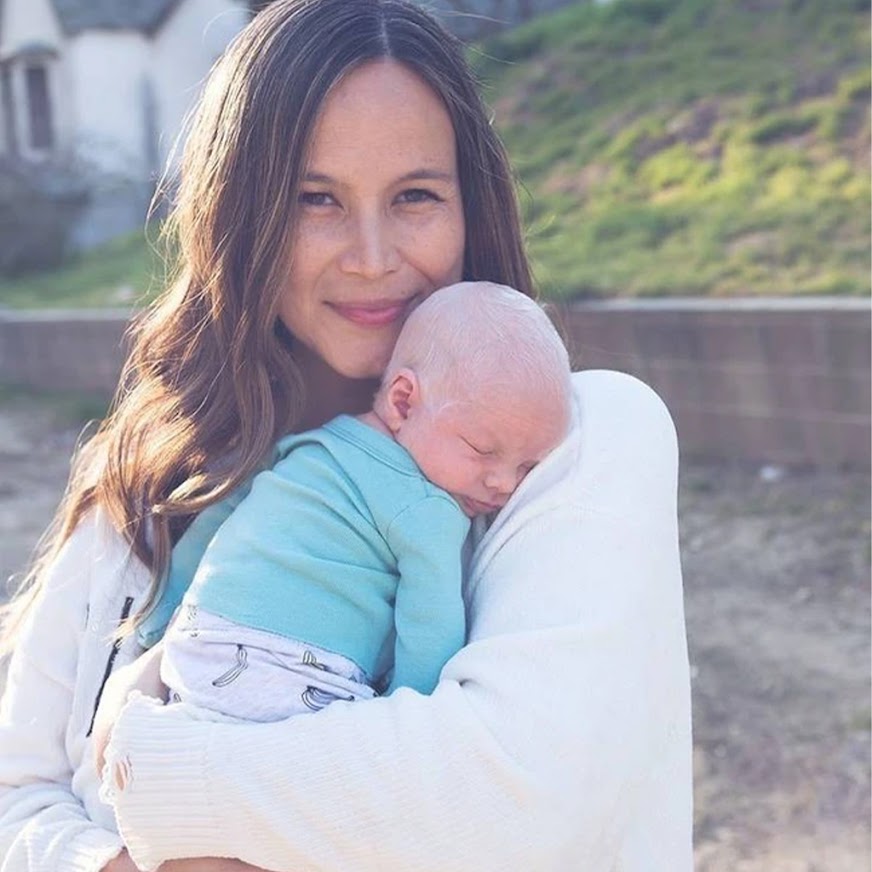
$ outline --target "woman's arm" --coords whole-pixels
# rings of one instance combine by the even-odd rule
[[[145,569],[132,561],[125,543],[94,513],[80,523],[48,571],[45,584],[16,641],[0,710],[0,872],[139,872],[116,831],[110,809],[100,808],[100,822],[90,815],[82,794],[90,796],[91,810],[98,806],[96,777],[88,732],[97,695],[111,650],[117,600],[124,601],[125,584],[135,591],[137,583],[128,584],[131,570],[145,577]],[[234,860],[193,859],[162,864],[160,872],[258,872],[257,868]],[[111,626],[101,624],[100,613],[108,610]]]
[[[140,698],[131,701],[116,725],[112,754],[130,764],[132,777],[117,799],[116,814],[134,857],[154,861],[187,850],[240,856],[267,869],[392,870],[439,868],[440,872],[522,868],[541,870],[588,869],[691,869],[689,688],[676,527],[676,446],[671,421],[657,397],[637,381],[614,373],[587,373],[576,377],[580,421],[569,439],[523,485],[478,546],[469,587],[470,643],[448,662],[436,691],[428,698],[402,688],[390,697],[360,704],[335,704],[320,713],[273,724],[239,725],[205,722],[181,706],[162,708]]]
[[[95,564],[96,523],[89,518],[72,534],[49,573],[45,585],[22,630],[10,663],[6,688],[0,709],[0,871],[5,872],[29,872],[37,870],[97,872],[122,850],[121,839],[114,830],[93,822],[72,787],[74,766],[69,752],[80,753],[84,737],[69,738],[67,729],[77,703],[75,692],[87,627],[91,569]],[[83,722],[89,716],[81,712]]]
[[[114,672],[106,681],[100,698],[100,702],[94,717],[92,732],[94,767],[98,778],[102,772],[105,761],[105,749],[118,715],[132,690],[136,690],[151,697],[164,700],[168,691],[160,676],[160,668],[163,646],[159,642],[127,666]]]

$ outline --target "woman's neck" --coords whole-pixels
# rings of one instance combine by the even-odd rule
[[[306,403],[299,425],[301,431],[318,427],[340,414],[358,415],[371,409],[374,395],[379,385],[378,379],[351,379],[341,375],[330,367],[318,356],[299,344],[295,350],[295,356],[306,387]]]

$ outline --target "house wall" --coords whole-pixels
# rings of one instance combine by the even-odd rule
[[[246,7],[231,0],[188,0],[179,4],[153,37],[136,32],[88,31],[72,40],[70,56],[74,70],[76,147],[80,153],[100,170],[90,205],[74,233],[73,246],[85,250],[123,233],[142,227],[155,181],[161,176],[183,124],[214,61],[249,18]]]
[[[88,173],[92,199],[73,231],[72,246],[83,250],[142,226],[155,179],[160,176],[172,147],[214,61],[250,17],[243,0],[185,0],[177,5],[155,34],[114,30],[89,30],[67,37],[63,33],[50,0],[0,0],[1,32],[0,59],[35,44],[56,50],[47,63],[55,147],[41,154],[28,148],[29,120],[25,90],[24,59],[11,65],[18,149],[21,154],[38,160],[47,157],[80,158],[81,171]],[[7,150],[8,133],[0,127],[0,151]]]
[[[150,40],[136,31],[83,31],[69,40],[67,59],[70,69],[69,97],[72,131],[71,149],[81,158],[82,171],[87,174],[91,198],[72,231],[71,245],[77,249],[90,249],[121,234],[142,228],[151,192],[151,166],[148,147],[149,136],[144,109],[151,51]]]
[[[664,399],[675,420],[683,456],[713,460],[870,468],[870,334],[872,307],[867,299],[760,300],[618,301],[572,304],[558,309],[577,368],[608,368],[631,372],[651,384]],[[3,381],[38,389],[98,391],[107,395],[114,387],[124,355],[123,336],[127,323],[127,313],[22,313],[0,312],[0,371]]]
[[[63,37],[60,26],[49,0],[5,0],[0,6],[0,58],[5,58],[24,45],[35,42],[47,43],[59,48],[63,41]]]
[[[230,41],[249,20],[249,13],[243,4],[224,0],[189,0],[178,6],[155,37],[150,62],[150,73],[155,95],[158,140],[155,151],[162,169],[171,155],[177,136],[182,130],[185,117],[193,106],[209,70]]]
[[[134,31],[83,31],[70,40],[71,91],[76,131],[75,144],[79,152],[106,172],[126,177],[144,178],[148,171],[145,159],[146,141],[143,111],[143,93],[149,70],[150,46],[147,37]]]

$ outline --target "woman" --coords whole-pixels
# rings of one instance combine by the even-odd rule
[[[99,794],[92,756],[94,717],[131,681],[147,688],[157,654],[142,656],[143,632],[111,642],[120,620],[136,629],[160,599],[160,582],[173,545],[199,510],[232,494],[266,461],[276,438],[367,407],[404,317],[427,294],[458,279],[489,279],[533,293],[509,170],[457,43],[414,5],[393,0],[278,0],[246,28],[211,75],[185,150],[175,217],[181,254],[180,277],[141,323],[113,413],[79,459],[47,551],[11,625],[15,647],[0,728],[0,871],[115,872],[160,865],[162,872],[257,869],[398,870],[690,870],[689,696],[675,517],[676,449],[671,420],[659,400],[639,382],[616,373],[592,372],[575,376],[575,421],[569,438],[532,472],[489,528],[476,531],[468,565],[469,644],[448,662],[436,691],[428,698],[410,691],[272,724],[213,724],[141,695],[129,699],[116,721],[106,767],[123,843]],[[173,561],[197,560],[198,554],[176,552]]]

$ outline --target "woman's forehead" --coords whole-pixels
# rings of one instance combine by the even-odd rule
[[[367,63],[348,74],[331,92],[326,99],[313,132],[308,169],[311,173],[334,176],[355,163],[371,172],[387,161],[409,164],[404,172],[422,171],[441,172],[453,175],[455,171],[455,141],[453,125],[441,98],[419,75],[404,65],[392,60],[380,60]]]

